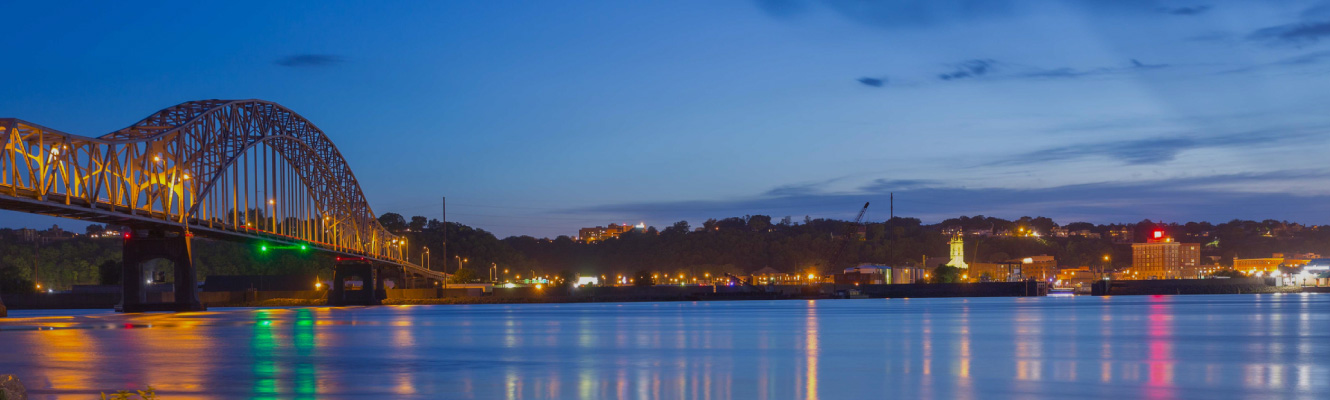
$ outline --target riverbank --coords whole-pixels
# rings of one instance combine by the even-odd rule
[[[707,285],[659,285],[655,286],[567,287],[534,286],[522,287],[495,287],[488,290],[432,289],[387,289],[382,305],[420,304],[487,304],[682,301],[813,299],[849,298],[954,297],[1004,297],[1041,296],[1047,293],[1046,285],[1036,282],[993,282],[984,283],[877,285],[774,285],[758,287]],[[319,306],[327,304],[328,290],[297,291],[202,292],[200,297],[206,307],[244,307]],[[120,300],[120,294],[108,289],[90,293],[42,293],[5,295],[5,300],[15,309],[112,309]],[[172,292],[151,293],[150,302],[170,302],[175,298]]]
[[[11,375],[0,375],[0,400],[23,400],[27,399],[27,392],[25,387],[18,377]]]
[[[1048,286],[1040,282],[988,282],[982,283],[872,285],[777,285],[757,287],[727,286],[646,286],[560,288],[550,287],[496,287],[489,290],[429,289],[388,289],[383,305],[511,304],[534,303],[571,303],[748,300],[861,298],[1004,297],[1046,296]],[[1243,279],[1209,279],[1130,281],[1106,281],[1098,283],[1092,291],[1094,295],[1162,295],[1330,292],[1330,288],[1282,286],[1269,279],[1247,278]],[[203,292],[201,297],[207,307],[269,307],[326,305],[327,290],[296,291]],[[119,293],[41,293],[4,295],[3,302],[13,309],[111,309],[119,302]],[[173,293],[153,293],[163,302],[172,301]]]
[[[1254,294],[1314,292],[1322,288],[1282,285],[1274,278],[1234,278],[1230,279],[1183,279],[1161,280],[1120,280],[1095,282],[1090,293],[1097,296],[1112,295],[1183,295],[1206,294]]]

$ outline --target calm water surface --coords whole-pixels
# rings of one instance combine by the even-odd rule
[[[200,313],[119,315],[103,311],[15,311],[0,321],[0,373],[18,374],[36,399],[88,398],[98,392],[154,385],[166,399],[226,398],[731,399],[846,399],[891,398],[947,399],[1062,398],[1160,399],[1330,399],[1330,295],[1286,295],[774,301],[248,309],[219,309]]]

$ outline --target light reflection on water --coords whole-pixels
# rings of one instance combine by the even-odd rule
[[[628,398],[757,399],[921,398],[926,399],[1029,398],[1330,398],[1330,295],[1234,295],[1202,296],[862,300],[596,304],[550,304],[350,308],[222,309],[199,313],[119,315],[107,312],[11,311],[11,318],[0,319],[0,374],[19,374],[35,399],[86,398],[99,392],[155,386],[166,398],[350,398],[605,399]]]

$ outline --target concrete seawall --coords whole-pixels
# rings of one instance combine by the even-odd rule
[[[869,297],[880,298],[899,298],[954,297],[1012,297],[1043,296],[1047,295],[1047,285],[1042,282],[986,282],[981,283],[923,284],[873,285],[864,285],[858,287],[861,292]],[[838,290],[848,286],[839,285]]]
[[[1048,295],[1048,286],[1039,282],[988,282],[984,283],[872,285],[783,285],[756,287],[728,286],[674,286],[666,285],[642,287],[525,287],[511,288],[495,287],[488,293],[481,288],[386,289],[388,299],[425,300],[418,304],[513,302],[602,302],[681,301],[782,299],[815,299],[843,297],[898,298],[959,297],[1019,297]],[[1273,281],[1261,278],[1215,279],[1128,281],[1113,281],[1097,284],[1092,292],[1096,295],[1225,294],[1280,293],[1323,290],[1329,288],[1303,288],[1292,286],[1276,286]],[[73,293],[4,294],[0,303],[11,309],[113,309],[120,301],[120,293],[106,290],[85,291]],[[302,291],[256,291],[200,292],[200,299],[208,307],[254,306],[262,302],[279,299],[301,300],[292,305],[323,304],[319,301],[326,298],[327,290],[306,290]],[[148,292],[149,301],[170,303],[174,298],[174,292]]]
[[[82,293],[26,293],[24,294],[3,294],[3,301],[12,310],[30,309],[110,309],[120,302],[120,294]]]
[[[1246,294],[1302,292],[1303,288],[1296,286],[1277,286],[1272,278],[1234,278],[1232,279],[1184,279],[1162,280],[1127,280],[1105,281],[1096,282],[1092,288],[1092,294],[1097,296],[1110,295],[1183,295],[1206,294]]]

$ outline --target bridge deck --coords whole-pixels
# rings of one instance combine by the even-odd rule
[[[45,201],[36,200],[37,193],[24,189],[16,189],[8,185],[0,184],[0,209],[133,227],[143,229],[183,230],[182,224],[168,222],[165,213],[131,209],[124,207],[112,207],[106,204],[88,205],[83,199],[59,194],[48,194]],[[277,244],[295,245],[306,244],[314,250],[338,256],[363,258],[375,262],[404,266],[408,272],[434,279],[445,280],[448,274],[427,269],[415,264],[377,258],[367,253],[333,247],[326,244],[255,230],[242,229],[238,230],[226,227],[199,225],[196,220],[189,228],[189,232],[198,237],[236,242],[262,241]]]

